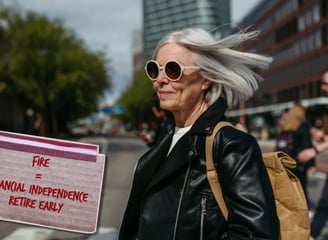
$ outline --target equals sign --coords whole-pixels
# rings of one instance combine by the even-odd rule
[[[40,174],[36,174],[35,177],[37,179],[41,179],[42,175]]]

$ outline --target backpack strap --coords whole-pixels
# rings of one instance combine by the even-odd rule
[[[230,123],[225,121],[221,121],[223,122],[218,122],[213,131],[212,134],[207,136],[206,139],[206,157],[206,161],[207,177],[211,188],[219,207],[225,219],[229,218],[228,217],[228,209],[224,200],[220,183],[219,182],[218,175],[214,165],[213,154],[213,147],[214,139],[220,129],[225,126],[234,126]]]

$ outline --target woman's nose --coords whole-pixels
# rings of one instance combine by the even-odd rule
[[[158,76],[156,80],[158,83],[167,83],[169,81],[166,76],[164,70],[161,69],[159,72]]]

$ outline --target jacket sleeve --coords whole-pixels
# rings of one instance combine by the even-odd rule
[[[214,152],[217,156],[214,155],[220,183],[225,201],[229,210],[229,214],[227,222],[227,231],[225,235],[222,239],[236,239],[240,240],[249,239],[263,239],[279,240],[279,220],[276,211],[274,196],[268,174],[263,162],[261,150],[255,138],[248,134],[239,131],[230,127],[225,127],[217,134],[214,146]]]

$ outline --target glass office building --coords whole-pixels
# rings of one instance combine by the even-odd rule
[[[143,31],[144,53],[145,59],[149,59],[158,41],[166,34],[175,30],[187,27],[194,26],[201,27],[207,30],[213,30],[215,34],[222,35],[226,35],[230,30],[230,26],[226,24],[230,22],[230,0],[170,0],[143,0]]]

